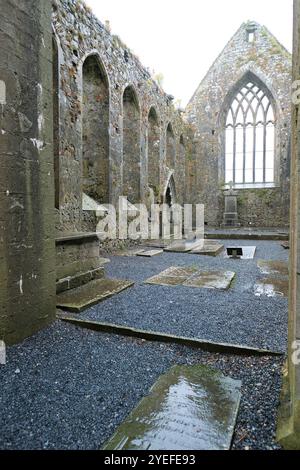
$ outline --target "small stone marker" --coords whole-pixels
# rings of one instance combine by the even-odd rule
[[[137,256],[144,257],[153,257],[159,255],[163,253],[163,250],[161,249],[157,250],[154,250],[144,251],[137,254]]]
[[[117,430],[114,435],[104,447],[103,450],[199,450],[230,450],[241,397],[241,382],[224,376],[219,372],[203,366],[197,365],[195,366],[175,366],[166,374],[160,377],[151,390],[149,396],[145,397],[137,407]]]
[[[134,285],[134,283],[130,281],[110,279],[98,279],[100,280],[95,280],[75,289],[70,290],[57,295],[57,307],[69,311],[78,313],[108,298],[113,296]]]

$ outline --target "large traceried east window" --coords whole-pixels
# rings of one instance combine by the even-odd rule
[[[271,102],[265,91],[255,84],[250,82],[238,92],[233,101],[227,116],[226,125],[226,143],[225,176],[226,184],[241,185],[254,185],[274,183],[275,177],[275,170],[274,166],[275,158],[275,119],[274,110]]]

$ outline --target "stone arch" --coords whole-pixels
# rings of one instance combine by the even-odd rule
[[[177,203],[177,197],[176,186],[173,172],[169,177],[166,185],[164,190],[163,203],[168,205],[170,207],[175,204]]]
[[[158,115],[155,108],[151,106],[148,116],[148,181],[149,187],[153,190],[156,197],[159,195],[160,177],[160,127]]]
[[[220,153],[219,169],[220,179],[226,182],[228,178],[225,166],[226,166],[225,162],[227,153],[226,135],[228,134],[228,127],[230,127],[228,119],[228,113],[240,93],[251,83],[264,94],[265,99],[269,101],[272,112],[273,120],[274,145],[273,146],[274,155],[273,159],[274,171],[273,182],[275,183],[278,179],[278,170],[280,158],[276,151],[276,145],[279,139],[277,121],[278,123],[278,108],[276,100],[272,92],[266,83],[263,82],[261,78],[249,69],[247,72],[243,74],[229,90],[225,98],[219,115],[218,124],[220,131],[219,137]],[[247,178],[245,175],[245,155],[243,169],[238,171],[243,171],[243,184],[247,184]],[[250,121],[245,128],[244,134],[250,132]],[[253,169],[248,171],[253,173],[253,179],[254,183],[249,184],[255,184],[255,165]],[[260,184],[264,184],[266,171],[264,165],[263,172],[263,182]],[[244,152],[245,154],[246,139],[245,134],[244,137]],[[255,143],[253,153],[255,154],[256,150]],[[243,112],[242,106],[240,111]],[[234,176],[232,181],[235,181]]]
[[[110,110],[110,99],[108,78],[103,65],[97,54],[91,54],[85,58],[82,67],[82,135],[83,142],[82,155],[82,188],[85,193],[100,203],[109,203],[109,132]]]
[[[52,84],[53,88],[53,142],[54,164],[54,173],[55,195],[55,208],[60,210],[60,116],[59,109],[60,105],[59,100],[60,74],[60,66],[58,45],[56,37],[54,33],[52,35],[52,56],[53,80]]]
[[[136,92],[132,86],[128,86],[124,91],[123,96],[123,195],[128,197],[129,201],[134,204],[140,202],[141,192],[141,187],[140,146],[140,134],[141,130],[140,113],[140,107]]]
[[[170,122],[167,127],[166,136],[166,164],[169,169],[175,169],[176,161],[176,143],[175,136],[172,125]]]

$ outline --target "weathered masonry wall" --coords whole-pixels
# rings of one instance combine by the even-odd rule
[[[290,126],[291,56],[266,28],[250,21],[242,25],[217,59],[193,96],[186,110],[188,121],[193,128],[194,146],[188,156],[190,201],[206,204],[206,221],[209,225],[218,226],[222,223],[224,208],[224,197],[222,189],[225,182],[225,133],[226,115],[233,97],[245,85],[250,81],[267,91],[274,106],[276,117],[276,135],[275,180],[274,187],[239,189],[238,211],[241,225],[278,227],[288,225],[289,203],[290,149]],[[255,37],[249,37],[253,33]]]
[[[51,322],[55,315],[55,286],[54,205],[53,156],[52,139],[52,101],[51,4],[42,0],[12,1],[0,0],[0,183],[0,339],[10,343],[20,341]]]
[[[300,295],[300,261],[299,257],[300,239],[300,225],[299,227],[300,215],[300,134],[299,105],[293,106],[292,123],[292,150],[291,173],[291,218],[290,247],[291,251],[290,258],[290,284],[289,307],[289,352],[288,369],[285,371],[283,391],[278,423],[278,438],[280,442],[285,448],[290,449],[299,450],[300,446],[300,364],[295,364],[299,357],[297,350],[300,340],[300,305],[299,301]],[[294,41],[293,64],[293,78],[295,81],[300,79],[300,0],[294,0]]]
[[[75,0],[53,0],[53,31],[57,52],[57,72],[59,76],[59,165],[57,169],[59,176],[57,221],[56,225],[59,232],[80,232],[84,226],[85,216],[82,212],[82,193],[84,192],[100,203],[116,203],[119,196],[127,196],[131,203],[147,202],[154,199],[158,202],[163,200],[169,179],[173,174],[178,202],[183,202],[185,191],[185,138],[185,125],[179,111],[175,110],[170,96],[165,94],[136,57],[117,36],[112,36],[83,3]]]

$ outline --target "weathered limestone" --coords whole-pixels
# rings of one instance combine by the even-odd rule
[[[189,183],[188,198],[189,202],[205,204],[205,220],[209,226],[220,226],[223,221],[224,208],[225,160],[225,130],[227,113],[233,99],[241,88],[251,82],[257,85],[267,93],[275,109],[276,122],[275,182],[273,187],[245,187],[238,189],[238,222],[244,227],[249,225],[257,227],[283,227],[288,225],[290,161],[290,123],[291,107],[290,98],[291,76],[291,56],[288,52],[264,26],[253,22],[243,24],[218,57],[199,86],[187,107],[186,112],[188,121],[193,127],[193,147],[189,155]],[[252,43],[247,39],[250,25],[255,34],[255,39]],[[236,215],[231,222],[237,224]]]
[[[51,3],[40,0],[29,0],[25,2],[0,0],[0,7],[0,155],[0,290],[0,338],[9,344],[19,342],[55,320],[55,276],[54,207],[52,98],[52,60]]]
[[[293,105],[292,127],[293,125],[292,141],[291,185],[291,205],[290,266],[289,321],[289,345],[288,366],[284,376],[284,382],[278,427],[278,439],[283,446],[288,449],[300,449],[300,364],[295,362],[293,355],[295,351],[295,341],[300,341],[300,310],[299,306],[300,292],[300,260],[299,256],[300,240],[299,215],[300,201],[300,124],[299,105]],[[294,44],[293,67],[293,76],[294,80],[299,80],[300,60],[300,0],[294,0]]]
[[[104,446],[104,450],[229,450],[230,448],[241,397],[241,382],[223,376],[218,372],[202,366],[176,366],[158,380],[151,390],[149,396],[145,397],[131,414],[118,429],[108,443]]]

